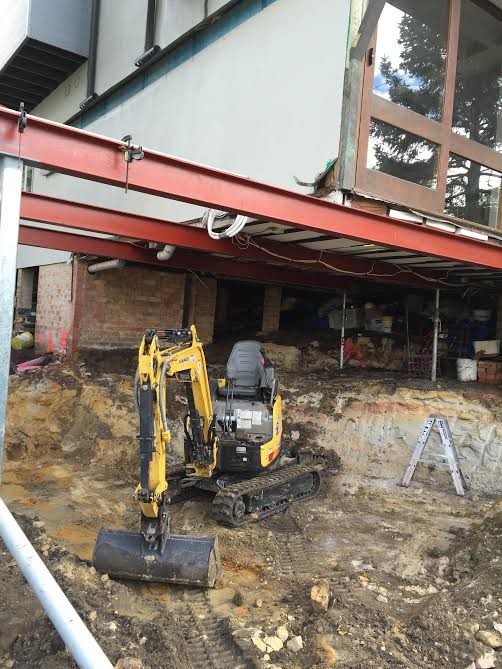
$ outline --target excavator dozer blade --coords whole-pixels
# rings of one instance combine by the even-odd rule
[[[141,580],[207,587],[214,587],[222,571],[219,554],[217,538],[179,535],[169,535],[162,554],[158,548],[152,550],[139,532],[119,531],[102,528],[99,533],[94,550],[92,562],[97,571],[105,573],[114,578]]]

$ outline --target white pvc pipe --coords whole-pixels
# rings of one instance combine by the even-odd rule
[[[60,636],[80,669],[113,669],[112,665],[40,558],[35,550],[11,514],[2,499],[0,499],[0,535],[24,576],[32,588]]]
[[[87,269],[89,273],[94,274],[102,271],[106,271],[114,269],[121,269],[126,265],[126,261],[122,259],[114,259],[95,263],[89,265]]]

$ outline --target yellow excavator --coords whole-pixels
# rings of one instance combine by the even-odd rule
[[[281,445],[282,429],[282,406],[273,367],[258,341],[243,341],[235,343],[227,364],[226,376],[210,387],[203,348],[193,324],[189,329],[147,330],[141,342],[133,396],[139,417],[140,481],[133,495],[141,508],[140,532],[101,529],[94,549],[93,564],[97,570],[115,577],[213,587],[222,573],[216,538],[171,534],[168,509],[170,504],[204,490],[214,494],[213,513],[218,521],[234,527],[263,518],[285,508],[295,501],[309,499],[319,492],[323,462],[310,451],[287,453]],[[188,411],[184,419],[184,465],[167,472],[166,457],[171,437],[167,417],[168,395],[168,379],[175,379],[185,387]]]

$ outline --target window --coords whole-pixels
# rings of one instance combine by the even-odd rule
[[[497,21],[489,14],[468,0],[462,0],[455,88],[455,96],[452,127],[455,132],[499,151],[502,149],[502,118],[501,114],[502,66],[502,21]]]
[[[466,219],[490,226],[496,227],[500,199],[502,174],[494,170],[473,161],[468,160],[457,155],[451,153],[448,164],[446,196],[445,201],[445,211],[457,217]]]
[[[380,19],[376,45],[373,84],[374,93],[414,111],[438,120],[441,116],[445,81],[446,48],[448,19],[448,7],[447,0],[423,0],[419,2],[412,2],[404,0],[394,0],[385,5]]]
[[[435,188],[437,184],[437,166],[439,154],[439,146],[418,136],[378,120],[372,119],[370,127],[370,135],[368,148],[367,167],[371,169],[379,170],[402,179],[431,188]]]
[[[500,185],[502,169],[502,11],[486,0],[387,0],[367,52],[364,77],[355,178],[355,187],[361,192],[432,213],[444,213],[480,224],[502,229],[502,207],[500,203]]]

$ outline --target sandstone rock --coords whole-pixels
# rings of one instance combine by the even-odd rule
[[[252,643],[261,651],[264,653],[267,652],[267,646],[263,639],[262,638],[261,633],[257,631],[251,638]]]
[[[447,571],[449,564],[450,560],[447,556],[443,556],[439,558],[438,563],[438,573],[439,577],[443,577]]]
[[[277,637],[278,637],[285,643],[289,636],[289,633],[286,627],[287,626],[282,625],[277,628],[276,633]]]
[[[476,660],[476,669],[491,669],[495,667],[495,654],[493,651],[486,653],[482,656]]]
[[[495,651],[491,650],[484,654],[474,662],[471,662],[466,669],[491,669],[495,667]]]
[[[298,636],[292,637],[289,641],[288,639],[287,646],[288,650],[289,650],[296,653],[303,649],[303,642],[302,638],[299,634]]]
[[[258,608],[261,608],[263,604],[263,603],[262,599],[257,598],[255,602],[255,606]]]
[[[479,630],[476,634],[476,639],[485,645],[490,647],[494,649],[502,648],[502,636],[494,632],[489,631],[485,630]]]
[[[141,660],[137,658],[126,657],[120,659],[115,666],[115,669],[143,669],[144,666]]]
[[[319,584],[315,585],[311,588],[311,592],[310,596],[313,609],[316,613],[323,613],[328,610],[330,595],[330,588],[328,580],[322,580]]]
[[[263,344],[263,349],[274,365],[286,369],[298,369],[300,365],[301,353],[299,349],[293,346],[287,346],[265,341]]]
[[[33,527],[40,529],[45,527],[45,522],[41,521],[33,521],[32,526],[33,524]]]
[[[266,643],[268,652],[276,651],[280,651],[283,647],[283,641],[277,636],[266,636],[263,641]]]

